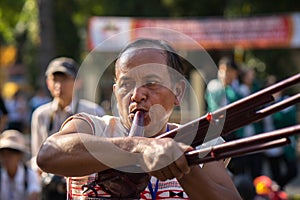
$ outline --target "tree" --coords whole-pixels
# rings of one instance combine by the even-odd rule
[[[40,44],[38,50],[38,62],[37,66],[41,66],[39,68],[38,77],[43,77],[42,73],[46,71],[46,68],[49,62],[53,57],[55,53],[54,52],[54,36],[55,30],[54,32],[53,11],[53,1],[51,0],[39,0],[38,3],[39,16],[40,38]],[[38,84],[43,84],[44,81],[40,83]]]

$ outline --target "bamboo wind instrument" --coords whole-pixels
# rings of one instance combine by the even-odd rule
[[[300,93],[297,94],[277,103],[270,105],[274,100],[274,94],[297,84],[300,83],[300,73],[297,74],[259,91],[249,96],[239,100],[215,111],[185,124],[178,128],[156,137],[156,138],[173,137],[176,141],[185,143],[194,147],[198,146],[205,142],[221,136],[226,135],[244,126],[258,121],[269,115],[275,113],[299,102],[300,102]],[[190,152],[186,155],[190,163],[192,164],[210,161],[230,157],[236,156],[261,150],[284,145],[289,143],[287,136],[291,134],[298,134],[300,127],[297,126],[281,130],[279,139],[277,136],[277,131],[275,131],[276,138],[267,136],[275,134],[274,132],[262,134],[258,136],[254,136],[239,140],[237,140],[205,149]],[[211,156],[206,156],[207,153]]]
[[[131,128],[128,135],[130,137],[137,136],[141,137],[144,136],[144,116],[143,112],[139,111],[138,110],[135,114]]]
[[[241,156],[250,153],[254,153],[263,150],[271,148],[285,145],[290,143],[289,137],[300,133],[300,125],[293,126],[281,129],[266,133],[262,133],[257,135],[244,138],[209,147],[197,150],[191,151],[186,153],[186,157],[190,165],[214,161],[231,157]]]
[[[204,142],[222,136],[226,135],[244,126],[258,121],[267,116],[300,102],[300,93],[297,94],[277,103],[270,105],[274,100],[274,94],[294,85],[300,83],[300,73],[295,75],[257,92],[247,97],[241,99],[215,111],[185,124],[162,135],[156,137],[156,138],[173,137],[176,141],[185,143],[194,147],[201,145]]]

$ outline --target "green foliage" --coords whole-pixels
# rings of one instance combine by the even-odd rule
[[[77,61],[80,56],[81,47],[80,49],[81,42],[80,44],[80,40],[78,28],[75,24],[73,20],[73,17],[76,6],[75,2],[72,0],[66,0],[62,1],[55,1],[54,4],[54,16],[55,38],[55,51],[56,49],[55,55],[58,56],[68,56],[73,58]]]
[[[212,0],[200,0],[202,1],[196,0],[188,0],[190,1],[182,0],[162,0],[163,5],[167,7],[170,14],[170,16],[177,17],[193,17],[214,16],[223,16],[223,10],[226,5],[226,1]]]
[[[271,74],[276,76],[279,80],[287,77],[297,73],[298,72],[297,67],[296,67],[292,57],[292,49],[270,49],[268,50],[248,50],[250,51],[252,55],[252,59],[257,58],[255,59],[260,61],[256,62],[256,66],[255,66],[258,70],[259,73],[260,71],[261,78],[266,78],[264,77]],[[262,71],[259,70],[259,67],[262,67],[262,64],[264,64],[265,69]]]
[[[15,1],[7,0],[1,0],[0,3],[0,44],[14,44],[15,42],[14,34],[15,30],[15,27],[19,20],[20,14],[24,4],[25,0],[19,0]]]
[[[292,0],[274,0],[270,1],[252,0],[226,0],[227,4],[224,8],[224,16],[229,17],[251,16],[252,15],[268,15],[272,14],[285,13],[298,12],[300,9],[300,1]]]
[[[65,0],[61,1],[53,1],[53,17],[55,33],[55,56],[63,55],[73,57],[80,62],[80,56],[85,52],[86,42],[86,32],[88,25],[88,21],[91,16],[113,16],[136,17],[149,17],[162,18],[166,17],[177,18],[197,18],[201,19],[213,17],[223,17],[227,18],[244,17],[256,15],[271,15],[295,12],[300,11],[300,1],[290,0],[275,0],[271,1],[251,0],[187,0],[148,0],[144,1],[138,0]],[[0,0],[0,45],[7,44],[14,44],[22,49],[23,59],[29,67],[30,71],[36,73],[36,56],[39,40],[37,0]],[[268,73],[275,73],[280,76],[284,76],[297,70],[291,59],[290,54],[294,51],[289,49],[257,50],[253,49],[251,50],[245,50],[245,61],[247,64],[256,65],[261,69],[262,76]],[[31,80],[36,74],[30,76]],[[223,53],[220,50],[218,54]]]

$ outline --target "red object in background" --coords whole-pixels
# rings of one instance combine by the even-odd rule
[[[264,197],[265,197],[270,200],[288,200],[288,194],[283,191],[281,191],[279,187],[276,182],[275,182],[270,178],[267,176],[260,176],[256,178],[255,178],[253,182],[254,185],[256,190],[257,195]]]

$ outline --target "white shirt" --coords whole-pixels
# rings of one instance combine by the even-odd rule
[[[46,104],[42,105],[35,110],[32,115],[31,128],[31,147],[32,159],[31,163],[33,168],[35,169],[37,168],[36,161],[36,156],[42,143],[43,143],[46,138],[56,132],[58,132],[61,126],[66,119],[68,117],[73,114],[80,112],[84,112],[98,116],[101,116],[105,114],[104,109],[95,103],[93,102],[82,99],[80,99],[78,105],[75,103],[79,100],[73,100],[70,105],[65,107],[64,110],[61,110],[58,105],[58,102],[54,100]],[[51,123],[51,130],[48,129]]]
[[[41,192],[41,187],[38,178],[37,174],[31,168],[27,168],[27,174],[25,174],[25,171],[24,166],[21,162],[18,167],[17,172],[14,178],[12,179],[9,177],[5,168],[1,167],[1,182],[0,199],[3,200],[18,200],[25,199],[29,196],[28,195],[34,192]],[[27,187],[25,190],[24,178],[26,177],[27,179]]]

